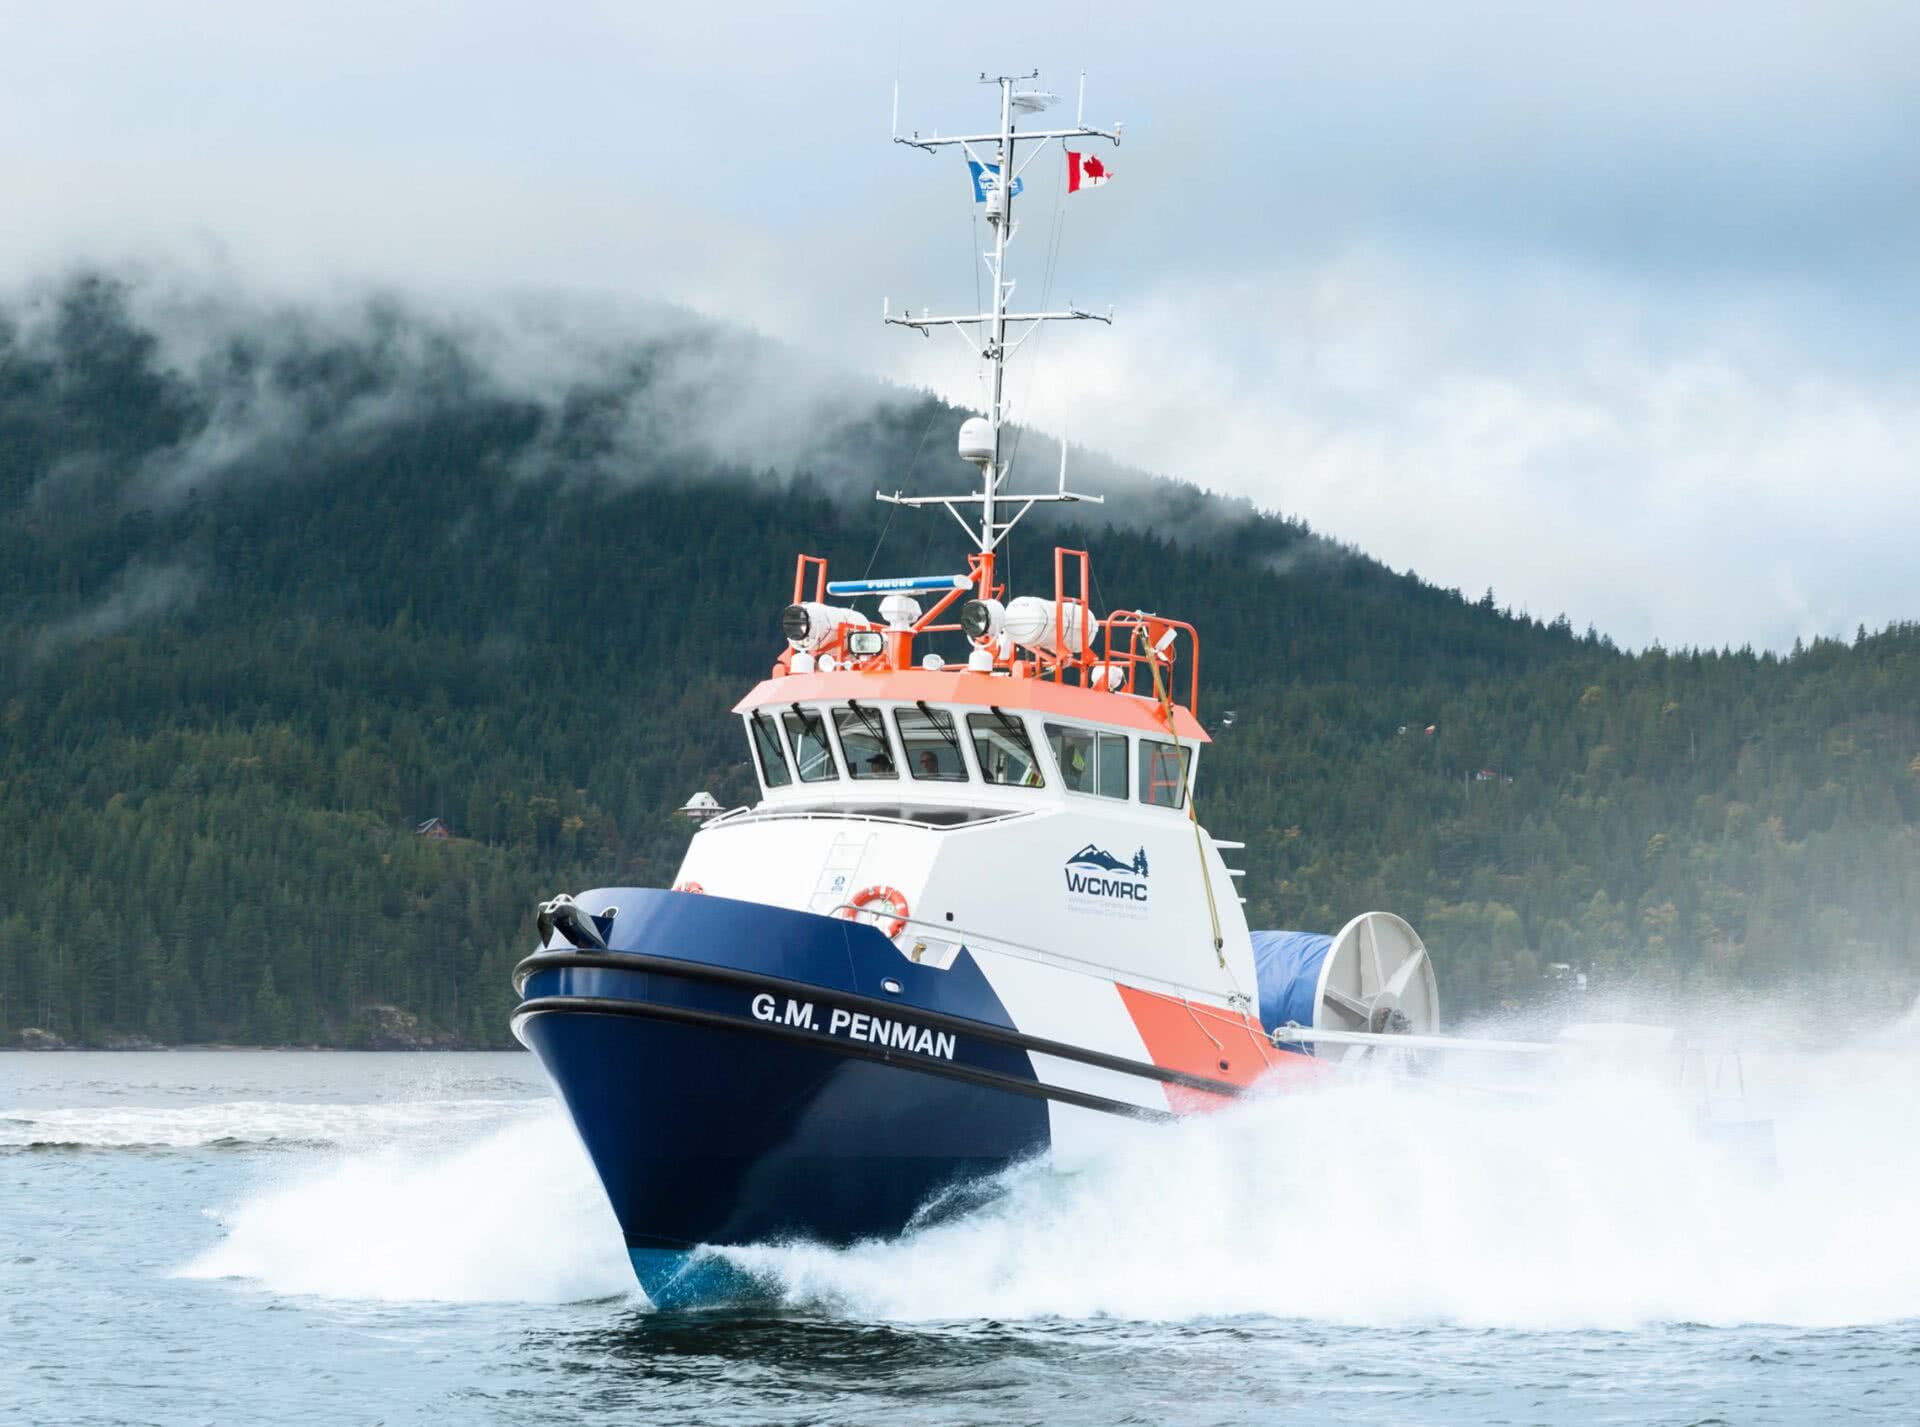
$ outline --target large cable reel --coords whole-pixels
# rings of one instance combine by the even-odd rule
[[[1431,1036],[1440,1030],[1440,1018],[1436,980],[1425,944],[1409,922],[1389,912],[1366,912],[1354,918],[1335,936],[1320,968],[1314,999],[1314,1029]]]

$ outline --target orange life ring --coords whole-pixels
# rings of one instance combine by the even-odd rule
[[[698,881],[686,880],[675,884],[672,889],[677,892],[696,894],[704,894],[704,887]]]
[[[864,909],[872,902],[886,902],[894,914],[891,924],[883,929],[889,939],[899,936],[906,926],[909,913],[909,903],[903,894],[891,886],[873,885],[860,890],[835,914],[849,920],[859,920]]]

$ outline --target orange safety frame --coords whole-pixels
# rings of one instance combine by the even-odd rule
[[[797,562],[792,603],[797,604],[807,602],[824,603],[828,563],[826,558],[800,554]],[[805,593],[807,574],[811,566],[814,572],[814,588],[811,596]]]
[[[1038,676],[1091,688],[1096,662],[1121,671],[1123,678],[1111,687],[1117,692],[1176,701],[1171,686],[1163,682],[1156,687],[1143,686],[1142,673],[1160,672],[1163,680],[1171,677],[1174,655],[1159,649],[1169,632],[1184,633],[1191,648],[1186,705],[1189,714],[1198,719],[1199,639],[1193,624],[1136,610],[1111,613],[1100,624],[1098,657],[1087,632],[1093,625],[1089,552],[1057,546],[1054,552],[1055,651],[1028,659],[1014,657],[1007,666],[1014,676]],[[936,622],[961,598],[997,599],[1004,591],[996,582],[993,552],[975,552],[968,556],[968,586],[945,591],[907,630],[889,630],[885,657],[862,663],[868,673],[912,668],[912,640],[916,634],[960,631],[960,624]],[[827,558],[801,554],[796,563],[793,603],[825,602],[828,566]],[[1068,609],[1077,609],[1083,647],[1076,653],[1067,646]],[[782,651],[775,668],[786,673],[792,651]],[[828,648],[840,648],[842,641],[836,638]],[[1071,681],[1068,672],[1077,670],[1079,678]]]
[[[1056,646],[1051,661],[1052,674],[1057,682],[1064,682],[1067,668],[1078,668],[1081,673],[1080,684],[1088,684],[1093,651],[1090,607],[1088,603],[1089,559],[1087,551],[1056,547],[1054,564],[1055,582],[1055,626]],[[1078,626],[1082,647],[1077,655],[1069,649],[1066,634],[1068,607],[1077,608],[1079,616]],[[1067,573],[1073,561],[1077,561],[1078,591],[1069,597],[1066,587]]]

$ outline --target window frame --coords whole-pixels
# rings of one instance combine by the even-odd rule
[[[1128,802],[1132,795],[1132,760],[1131,739],[1125,732],[1094,725],[1048,721],[1043,721],[1042,728],[1052,761],[1064,791],[1077,796],[1102,798],[1110,802]],[[1074,786],[1057,740],[1068,736],[1083,737],[1089,742],[1091,757],[1086,788]],[[1114,741],[1119,742],[1122,791],[1117,794],[1102,789],[1101,771],[1106,759],[1102,746]]]
[[[1144,736],[1136,740],[1138,765],[1136,783],[1136,800],[1144,806],[1181,811],[1186,808],[1191,781],[1193,750],[1189,745],[1168,740],[1151,739]],[[1172,803],[1160,802],[1151,797],[1152,780],[1148,775],[1147,760],[1167,753],[1175,755],[1179,761],[1178,800]]]
[[[963,733],[963,716],[951,709],[931,707],[923,699],[910,706],[898,705],[892,708],[894,731],[908,776],[912,781],[965,786],[976,782],[975,766],[966,749],[970,738]],[[909,749],[907,733],[900,726],[901,716],[910,713],[925,717],[931,726],[944,717],[949,725],[949,736],[934,735],[952,749],[960,764],[960,773],[958,777],[941,774],[929,775],[920,772]]]
[[[819,708],[796,703],[782,711],[780,722],[783,731],[787,736],[798,784],[819,784],[846,780],[838,743],[832,732],[832,720]],[[824,737],[829,772],[822,776],[809,778],[804,771],[804,763],[799,753],[798,740],[788,721],[797,719],[803,724],[810,719],[817,721]]]
[[[1122,731],[1097,728],[1094,732],[1096,751],[1096,787],[1093,794],[1109,801],[1125,803],[1132,800],[1133,786],[1133,738]],[[1120,746],[1121,790],[1117,793],[1110,793],[1099,787],[1100,775],[1107,762],[1106,754],[1100,750],[1108,740],[1117,740]]]
[[[1009,713],[997,706],[989,706],[986,712],[970,712],[966,717],[969,736],[967,741],[971,744],[982,782],[985,786],[1042,789],[1048,786],[1031,730],[1022,715]],[[1018,731],[1034,781],[1005,782],[991,777],[988,761],[981,755],[978,741],[981,733],[975,730],[976,720],[989,720],[1001,730],[1013,729]]]
[[[797,771],[790,758],[778,718],[762,708],[751,711],[745,717],[750,747],[764,792],[796,786]],[[783,777],[778,783],[768,776],[766,764],[766,750],[762,740],[763,735],[770,735]]]
[[[900,781],[900,759],[882,709],[850,699],[844,703],[832,706],[832,723],[849,782],[871,782]],[[842,718],[850,718],[860,724],[859,734],[868,738],[878,736],[891,767],[889,772],[855,771],[855,760],[848,754]]]

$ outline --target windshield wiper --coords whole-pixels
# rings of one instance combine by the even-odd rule
[[[866,709],[850,698],[846,706],[860,721],[867,734],[884,748],[888,744],[883,717],[878,709]]]
[[[1008,733],[1020,746],[1031,763],[1033,757],[1033,748],[1023,723],[1005,714],[1002,709],[996,706],[990,706],[990,711]]]
[[[918,700],[916,705],[928,723],[958,757],[961,751],[961,747],[954,721],[951,716],[932,710],[924,700]]]

